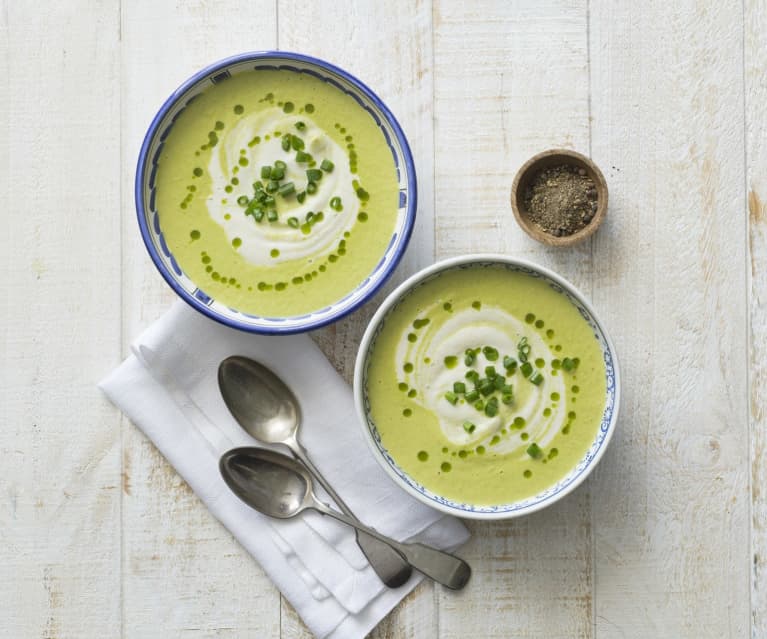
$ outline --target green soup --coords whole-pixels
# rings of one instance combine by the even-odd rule
[[[540,279],[499,266],[476,266],[447,270],[411,291],[389,314],[371,349],[366,389],[372,417],[383,445],[401,468],[430,491],[450,499],[481,505],[507,504],[532,496],[563,479],[578,463],[595,440],[605,405],[606,392],[605,369],[599,344],[591,328],[568,299]]]
[[[260,70],[240,73],[212,86],[192,101],[179,115],[162,147],[157,174],[157,206],[160,224],[167,244],[183,271],[208,295],[240,311],[268,316],[287,317],[318,310],[344,297],[362,282],[382,257],[394,231],[398,213],[398,184],[392,153],[374,119],[350,96],[312,75],[285,70]]]

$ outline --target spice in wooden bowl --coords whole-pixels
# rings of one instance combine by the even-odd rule
[[[515,178],[512,188],[512,206],[515,217],[522,228],[533,238],[549,245],[560,246],[571,245],[583,240],[594,232],[604,217],[607,207],[607,188],[605,180],[598,168],[586,157],[569,150],[552,150],[536,155],[522,167]]]

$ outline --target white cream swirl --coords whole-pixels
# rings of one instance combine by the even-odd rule
[[[566,420],[565,387],[562,375],[550,375],[550,362],[555,357],[539,334],[529,326],[500,308],[483,305],[479,310],[472,308],[454,311],[444,322],[431,322],[419,329],[413,328],[401,336],[396,353],[396,363],[400,380],[418,392],[413,399],[436,416],[446,438],[454,445],[472,447],[481,444],[492,447],[493,452],[508,453],[520,448],[520,457],[526,455],[526,448],[533,441],[543,448],[551,441]],[[544,380],[540,385],[533,384],[518,370],[505,381],[514,387],[514,401],[509,406],[499,401],[497,415],[489,416],[461,398],[454,406],[445,397],[445,393],[453,390],[453,382],[463,381],[469,391],[474,386],[464,375],[471,369],[485,378],[485,366],[494,366],[498,374],[505,375],[503,359],[507,355],[517,359],[518,345],[523,336],[527,338],[530,348],[530,361],[541,358],[547,363],[542,372]],[[499,358],[492,362],[480,349],[471,367],[465,365],[464,356],[466,349],[475,349],[490,346],[498,350]],[[440,305],[435,305],[419,315],[420,319],[436,317],[445,312]],[[524,429],[509,427],[518,416],[525,420]],[[446,367],[445,360],[449,357],[458,357],[454,368]],[[477,428],[470,434],[464,429],[464,422],[471,422]],[[551,401],[551,393],[559,393],[560,401]],[[417,335],[414,342],[407,340],[409,331]],[[523,441],[521,437],[525,431],[530,439]],[[543,415],[546,408],[550,408],[550,415]]]
[[[249,262],[256,265],[272,265],[284,261],[304,258],[310,260],[333,251],[342,235],[353,226],[360,208],[353,184],[357,176],[351,172],[346,152],[306,115],[288,115],[275,107],[244,116],[230,129],[219,132],[219,141],[213,149],[208,168],[212,182],[212,192],[206,201],[209,214],[224,230],[230,241],[239,238],[238,252]],[[275,132],[297,135],[305,141],[305,151],[313,156],[318,166],[325,158],[334,163],[333,171],[323,173],[316,192],[299,204],[294,195],[284,198],[275,193],[279,221],[269,223],[266,219],[257,224],[253,217],[244,215],[244,209],[236,201],[242,195],[253,197],[253,182],[261,181],[260,168],[281,159],[286,165],[284,182],[293,181],[297,193],[306,189],[308,181],[306,176],[307,164],[296,162],[296,151],[283,151],[281,137],[275,137]],[[286,223],[289,217],[295,217],[303,224],[308,213],[323,211],[324,220],[313,225],[308,235]],[[338,212],[328,205],[333,197],[340,197],[343,209]],[[229,194],[226,189],[234,176],[239,182]],[[300,132],[295,126],[299,121],[306,125]],[[273,248],[279,251],[279,257],[271,257]],[[247,166],[240,163],[241,157],[247,159]],[[252,143],[258,137],[260,142]]]

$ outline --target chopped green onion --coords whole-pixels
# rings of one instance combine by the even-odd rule
[[[304,149],[305,145],[302,139],[294,135],[290,135],[290,144],[293,150],[299,151]]]
[[[457,403],[458,398],[456,394],[450,391],[447,391],[444,396],[447,401],[453,405]]]
[[[493,383],[489,380],[485,379],[480,382],[478,389],[481,394],[486,397],[490,395],[495,391]]]
[[[465,377],[467,379],[474,383],[475,385],[478,383],[479,379],[479,374],[474,370],[470,370],[466,372]]]
[[[317,182],[321,180],[323,173],[320,169],[307,169],[306,174],[307,179],[310,183],[313,182]]]
[[[472,402],[476,401],[479,397],[479,393],[477,390],[473,390],[466,393],[465,396],[466,401],[471,403]]]
[[[271,176],[270,176],[272,181],[278,181],[283,179],[285,175],[285,170],[281,168],[274,167],[271,172]]]
[[[271,174],[272,167],[270,166],[262,166],[261,168],[260,175],[262,179],[266,179],[268,180],[270,178]]]
[[[284,151],[289,151],[291,147],[291,142],[290,135],[287,135],[282,138],[281,144]]]
[[[573,363],[573,360],[567,357],[562,360],[562,367],[564,370],[569,372],[573,370],[575,367]]]
[[[334,163],[331,161],[327,159],[323,159],[323,160],[320,165],[320,167],[323,171],[327,172],[331,172],[334,168]]]
[[[509,369],[516,368],[516,364],[517,364],[515,359],[509,356],[505,356],[503,360],[503,364],[504,368]]]
[[[540,458],[543,453],[542,449],[535,443],[531,443],[526,450],[526,451],[529,456],[535,459]]]
[[[273,222],[278,220],[278,215],[276,210],[272,209],[267,212],[267,219],[269,222]]]
[[[287,164],[280,160],[278,160],[274,162],[274,167],[278,168],[279,169],[283,169],[283,170],[287,168]]]
[[[301,163],[306,163],[310,161],[312,157],[311,155],[303,151],[298,151],[295,156],[296,162]]]
[[[463,424],[463,429],[469,434],[473,433],[475,431],[476,427],[472,422],[468,421],[464,421]]]
[[[298,228],[300,224],[298,218],[294,217],[290,217],[289,219],[288,217],[287,223],[288,225],[294,228]]]
[[[499,390],[504,394],[513,394],[513,387],[512,385],[504,384]]]
[[[501,400],[505,405],[509,405],[513,403],[514,399],[514,398],[513,394],[507,393],[502,395],[502,400]]]
[[[307,128],[305,123],[301,121],[295,123],[295,128],[299,130],[299,131],[303,131]]]
[[[484,408],[484,412],[486,416],[490,417],[494,417],[498,412],[498,408],[497,403],[492,402],[488,402]]]
[[[258,181],[253,182],[252,186],[255,192],[263,189],[263,184],[260,180]]]
[[[466,391],[466,387],[465,383],[461,382],[455,382],[453,385],[453,392],[457,394],[464,394]]]
[[[478,399],[480,400],[475,401],[473,405],[476,410],[481,411],[484,409],[484,403],[482,399]]]
[[[316,193],[317,189],[317,186],[315,182],[311,181],[307,183],[306,192],[308,194],[312,194]]]
[[[498,351],[494,348],[490,346],[485,346],[482,350],[485,356],[488,361],[494,361],[498,359],[499,355]]]
[[[493,380],[494,388],[497,390],[501,390],[505,385],[505,377],[501,376],[502,375],[497,375]]]
[[[295,193],[295,186],[293,182],[286,182],[280,186],[279,191],[280,195],[286,197],[290,195]]]
[[[524,362],[520,368],[521,371],[525,378],[529,378],[533,371],[533,365],[529,362]]]
[[[471,349],[467,349],[465,352],[465,356],[464,361],[466,366],[470,366],[474,363],[475,359],[475,352]]]
[[[535,385],[539,385],[543,382],[544,378],[540,372],[537,372],[528,380]]]
[[[276,192],[279,188],[279,184],[277,181],[273,180],[267,184],[266,189],[267,193],[272,193]]]
[[[497,373],[495,367],[493,366],[488,366],[486,367],[485,368],[485,374],[488,379],[492,380],[496,377]]]
[[[336,211],[340,211],[344,209],[343,208],[341,197],[336,196],[330,199],[329,206]]]
[[[310,223],[314,220],[315,214],[313,211],[309,211],[306,215],[304,220],[308,223]]]
[[[258,208],[254,210],[253,215],[254,219],[258,222],[261,222],[264,216],[264,212],[262,208]]]
[[[303,203],[305,201],[306,195],[306,191],[300,191],[296,196],[296,198],[299,203]]]
[[[241,195],[243,196],[238,197],[237,202],[240,206],[245,206],[249,203],[249,198],[245,195]]]

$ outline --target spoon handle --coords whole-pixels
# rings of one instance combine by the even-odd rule
[[[398,588],[408,581],[412,573],[410,565],[397,550],[387,543],[357,528],[357,543],[373,569],[382,581],[390,588]],[[294,439],[286,443],[300,460],[346,516],[358,523],[359,521],[351,510],[314,465],[307,453],[298,440]]]
[[[458,590],[462,588],[468,583],[471,573],[470,566],[460,558],[440,550],[418,543],[402,543],[381,534],[375,530],[348,516],[331,508],[315,499],[311,507],[324,514],[328,515],[369,535],[387,544],[403,556],[410,565],[435,581],[451,589]]]

